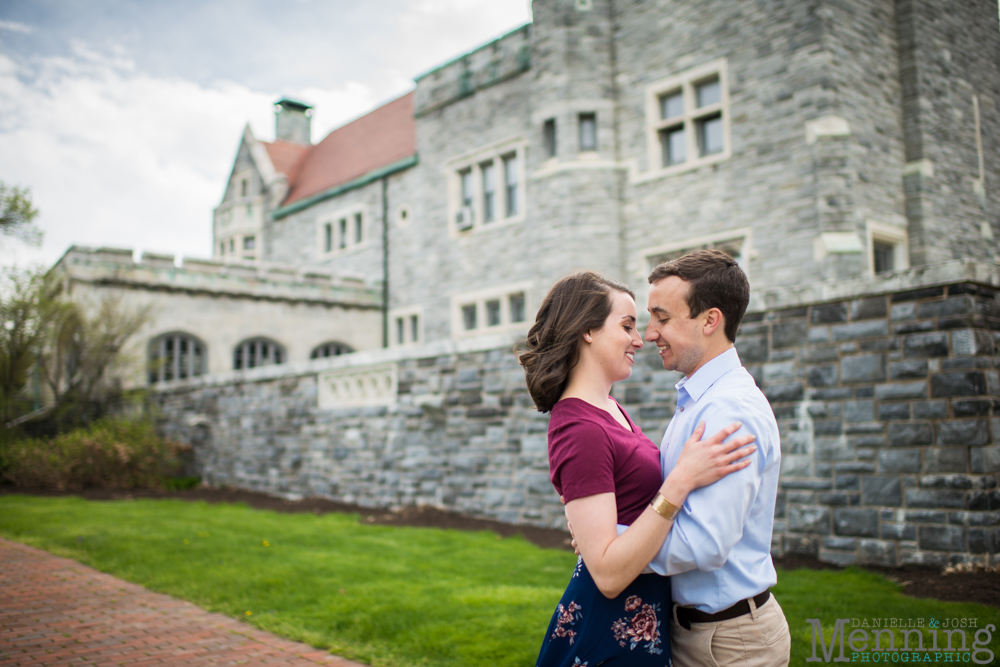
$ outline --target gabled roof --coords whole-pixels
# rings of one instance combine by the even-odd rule
[[[273,142],[259,142],[264,146],[276,172],[287,175],[289,183],[293,181],[303,156],[309,151],[310,146],[278,139]]]
[[[280,140],[270,143],[262,142],[277,172],[286,174],[288,178],[288,193],[282,204],[282,208],[332,189],[416,154],[416,126],[413,114],[414,96],[412,91],[333,131],[319,143],[311,147]]]

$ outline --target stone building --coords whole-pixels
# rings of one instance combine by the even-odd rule
[[[195,443],[199,470],[207,480],[287,494],[320,494],[369,505],[427,503],[510,521],[559,526],[562,512],[546,475],[545,416],[534,412],[510,348],[525,331],[549,285],[575,268],[592,268],[632,284],[642,305],[650,268],[695,248],[718,247],[737,257],[750,279],[754,296],[736,346],[775,409],[782,430],[783,472],[774,550],[810,553],[832,562],[923,563],[996,559],[1000,548],[1000,402],[997,362],[1000,280],[994,259],[1000,227],[1000,39],[996,3],[970,0],[869,0],[737,3],[720,0],[535,0],[532,22],[416,78],[415,90],[311,143],[309,105],[285,98],[276,104],[277,139],[262,143],[246,128],[214,223],[213,259],[220,275],[235,267],[257,267],[254,291],[267,291],[272,267],[287,267],[291,291],[303,273],[320,270],[358,287],[312,303],[346,324],[330,359],[309,361],[308,344],[288,344],[277,331],[267,334],[289,350],[282,364],[253,369],[212,366],[204,377],[155,378],[166,432]],[[616,392],[655,440],[672,415],[675,378],[649,353]],[[235,361],[236,333],[208,345],[209,358]],[[306,339],[311,310],[292,327]],[[184,282],[189,268],[174,267],[170,280]],[[367,344],[346,337],[353,325]]]

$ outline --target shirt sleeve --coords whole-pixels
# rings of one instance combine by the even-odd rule
[[[752,464],[710,485],[697,489],[688,496],[663,545],[649,566],[658,574],[668,576],[693,570],[710,571],[720,569],[741,537],[759,490],[768,450],[767,445],[762,439],[769,435],[765,423],[737,405],[710,403],[699,407],[699,412],[690,423],[697,424],[701,419],[706,422],[705,435],[710,436],[724,427],[737,421],[743,421],[743,427],[728,439],[751,434],[757,436],[758,450],[751,455]],[[691,433],[684,433],[685,441]]]
[[[585,421],[576,421],[569,425],[553,439],[551,457],[553,484],[559,489],[566,503],[576,499],[602,493],[615,493],[613,452],[607,432],[599,425]]]

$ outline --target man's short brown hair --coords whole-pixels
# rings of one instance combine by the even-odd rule
[[[671,276],[676,276],[690,284],[686,299],[692,319],[710,308],[718,308],[725,317],[725,334],[730,343],[735,341],[737,331],[749,302],[749,284],[746,276],[733,257],[719,250],[708,249],[691,252],[673,261],[666,262],[655,267],[647,279],[651,285]]]

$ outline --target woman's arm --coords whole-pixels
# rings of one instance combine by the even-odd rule
[[[566,515],[584,561],[599,590],[608,598],[615,598],[635,579],[658,552],[673,524],[673,520],[665,518],[649,505],[623,535],[617,535],[617,508],[614,493],[603,493],[573,500],[566,504]],[[660,489],[660,493],[674,506],[680,507],[690,492],[749,465],[750,459],[739,461],[756,450],[756,446],[741,447],[753,441],[754,435],[723,441],[741,427],[739,423],[728,426],[704,441],[698,441],[705,429],[702,421],[684,446],[684,453]]]

